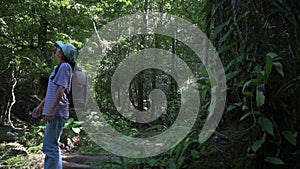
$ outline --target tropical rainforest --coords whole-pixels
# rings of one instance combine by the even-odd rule
[[[184,99],[180,85],[172,74],[154,67],[140,71],[131,79],[127,95],[134,108],[141,111],[149,109],[152,104],[149,100],[152,90],[159,89],[163,92],[166,99],[166,110],[160,117],[150,123],[138,123],[124,117],[119,111],[119,107],[115,106],[111,86],[115,72],[127,57],[143,50],[157,48],[177,56],[186,63],[196,80],[200,106],[196,113],[195,122],[187,134],[168,149],[156,155],[141,158],[127,157],[112,152],[97,143],[85,128],[85,123],[78,115],[75,108],[70,108],[70,116],[64,127],[60,142],[64,168],[102,168],[139,169],[156,168],[179,169],[183,168],[198,169],[300,169],[300,163],[300,125],[300,1],[294,0],[133,0],[0,0],[0,73],[0,168],[43,168],[43,155],[42,148],[45,121],[43,117],[34,118],[29,114],[45,96],[49,76],[57,62],[55,58],[55,40],[73,44],[78,50],[77,62],[89,76],[93,74],[91,81],[94,85],[90,87],[98,107],[98,112],[81,111],[80,115],[86,115],[94,129],[104,124],[96,121],[102,116],[113,128],[124,135],[134,138],[147,138],[166,132],[175,123],[182,105],[190,99]],[[223,66],[226,89],[226,97],[224,101],[224,109],[215,129],[203,143],[199,143],[199,137],[206,120],[211,116],[210,105],[214,104],[212,96],[215,91],[210,74],[204,60],[199,59],[198,54],[182,40],[188,40],[193,37],[179,38],[180,32],[185,31],[183,27],[174,27],[178,32],[171,36],[150,31],[129,36],[112,43],[103,40],[103,32],[114,34],[122,33],[124,24],[114,30],[106,30],[107,26],[127,16],[142,14],[144,23],[152,23],[151,13],[165,14],[181,19],[203,33],[214,48]],[[100,51],[106,55],[95,60],[98,69],[93,69],[91,65],[85,63],[82,55],[90,50],[96,50],[96,46],[104,46],[108,44],[112,45]],[[170,64],[178,73],[183,72],[180,66]],[[143,64],[136,61],[129,69]],[[164,29],[169,25],[162,22],[159,26]],[[91,98],[87,104],[91,104]]]

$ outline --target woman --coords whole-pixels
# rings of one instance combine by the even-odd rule
[[[67,94],[70,91],[72,74],[75,64],[74,60],[77,55],[77,49],[73,45],[69,44],[65,44],[60,41],[56,41],[57,46],[55,55],[58,60],[58,65],[54,67],[54,69],[51,74],[49,78],[48,85],[45,98],[41,102],[31,113],[34,118],[39,117],[41,111],[43,110],[43,114],[45,117],[46,125],[43,142],[43,153],[45,154],[44,169],[62,169],[62,162],[61,153],[59,145],[60,136],[62,132],[65,123],[69,116],[69,102]]]

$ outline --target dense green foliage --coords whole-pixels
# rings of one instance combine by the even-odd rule
[[[138,35],[129,38],[116,45],[99,63],[101,68],[97,70],[96,89],[100,110],[105,118],[118,130],[127,135],[138,137],[160,133],[170,127],[176,118],[180,102],[177,85],[172,77],[159,70],[146,70],[138,74],[132,82],[130,88],[131,102],[140,110],[150,105],[147,101],[150,90],[160,88],[166,93],[168,101],[168,113],[150,124],[142,125],[131,122],[120,116],[113,104],[110,92],[111,78],[117,66],[129,53],[148,48],[159,48],[168,50],[182,58],[189,66],[195,75],[201,74],[198,81],[202,106],[196,123],[187,137],[170,151],[154,157],[143,159],[133,159],[117,157],[112,161],[101,161],[90,165],[120,168],[228,168],[239,169],[262,168],[299,168],[300,146],[299,136],[300,110],[299,106],[300,58],[300,1],[273,0],[259,1],[217,0],[213,1],[197,0],[142,0],[45,0],[0,0],[0,56],[4,59],[0,63],[0,125],[18,129],[19,137],[14,140],[2,140],[8,130],[1,129],[0,164],[22,166],[20,159],[40,152],[40,145],[42,141],[44,121],[32,119],[29,113],[44,96],[48,76],[55,64],[54,57],[54,41],[59,40],[72,43],[80,50],[85,44],[87,39],[105,24],[128,14],[151,11],[166,12],[187,20],[206,33],[218,51],[225,69],[228,89],[226,108],[222,119],[215,133],[206,143],[199,145],[198,137],[208,111],[210,84],[198,57],[182,43],[172,38],[159,35]],[[85,133],[73,112],[62,137],[63,148],[69,152],[96,154],[104,153],[103,149],[92,143]],[[28,167],[35,164],[27,162]],[[22,155],[10,158],[15,154]]]

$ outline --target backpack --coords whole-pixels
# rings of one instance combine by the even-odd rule
[[[70,108],[73,108],[75,104],[75,108],[86,108],[88,100],[88,78],[87,73],[83,72],[82,69],[83,68],[78,67],[76,63],[75,65],[72,78],[71,87],[69,94],[67,94],[70,104]]]

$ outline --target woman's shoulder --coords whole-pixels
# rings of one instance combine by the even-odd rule
[[[72,68],[70,64],[66,62],[62,62],[64,63],[61,63],[60,67],[63,69],[68,69],[72,70]]]

